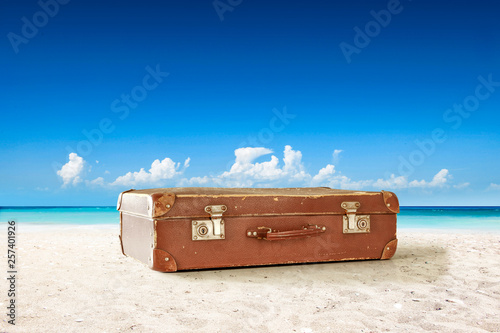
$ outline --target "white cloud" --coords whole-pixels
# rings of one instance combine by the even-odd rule
[[[397,177],[393,174],[392,173],[389,179],[378,179],[371,185],[374,187],[380,189],[398,189],[407,188],[408,186],[408,181],[406,177],[404,176],[399,176]]]
[[[419,181],[415,180],[409,181],[406,176],[396,176],[392,173],[389,179],[378,179],[372,183],[369,183],[370,186],[379,189],[394,189],[417,188],[441,188],[446,186],[448,182],[451,177],[447,169],[442,169],[435,175],[431,181],[421,180]]]
[[[272,153],[271,149],[260,147],[251,147],[239,148],[234,151],[235,157],[235,161],[230,170],[216,176],[194,177],[189,179],[185,179],[180,183],[187,184],[195,184],[202,185],[213,184],[219,186],[241,187],[262,186],[269,186],[280,183],[301,183],[309,181],[311,177],[306,171],[302,163],[302,152],[293,150],[290,145],[285,146],[282,168],[280,165],[280,161],[276,156],[272,155],[268,161],[260,162],[254,162],[258,158]]]
[[[444,187],[451,176],[447,169],[443,169],[436,174],[430,182],[423,180],[419,181],[415,180],[409,182],[406,176],[395,176],[393,173],[388,179],[364,180],[355,181],[344,175],[334,173],[336,173],[334,165],[330,164],[323,168],[312,179],[311,186],[326,186],[344,189],[360,189],[373,188],[378,190],[385,189],[403,189],[411,187],[416,188],[429,188]]]
[[[500,184],[490,183],[489,188],[488,186],[487,190],[500,190]]]
[[[246,147],[248,148],[239,148],[234,151],[235,157],[235,161],[229,171],[223,172],[220,176],[212,177],[212,181],[220,185],[240,187],[249,187],[255,184],[256,182],[271,181],[278,179],[282,175],[282,170],[278,167],[279,161],[277,157],[273,155],[271,156],[271,160],[259,163],[252,163],[259,157],[272,153],[272,150],[260,147],[256,148]]]
[[[327,186],[332,188],[345,189],[349,189],[358,190],[366,187],[370,185],[373,181],[367,180],[354,181],[350,178],[344,175],[340,174],[336,174],[335,166],[329,163],[327,166],[319,170],[318,174],[315,175],[312,179],[310,186]]]
[[[83,158],[79,156],[75,153],[69,153],[69,162],[63,165],[61,169],[57,171],[57,175],[61,177],[63,181],[62,187],[65,187],[70,184],[75,185],[82,181],[81,176],[84,169],[85,162]]]
[[[459,189],[464,189],[470,186],[470,183],[469,182],[465,182],[465,183],[458,184],[453,186],[454,188]]]
[[[287,145],[284,151],[284,160],[283,175],[289,178],[289,181],[305,181],[310,180],[311,176],[305,171],[305,167],[302,163],[302,153],[299,151],[294,151],[291,146]]]
[[[329,163],[327,166],[319,170],[319,171],[312,179],[309,186],[326,186],[334,188],[345,189],[360,189],[368,186],[373,182],[365,180],[358,181],[354,181],[350,178],[344,175],[340,174],[336,174],[335,166]]]
[[[327,165],[327,166],[319,170],[318,174],[313,177],[311,182],[313,186],[316,185],[320,184],[326,181],[331,178],[332,175],[336,172],[335,167],[334,165],[330,164]]]
[[[431,181],[421,180],[410,181],[404,176],[396,176],[392,174],[389,179],[365,180],[354,180],[336,171],[335,165],[329,164],[319,170],[317,174],[313,176],[306,171],[302,161],[302,153],[287,145],[284,151],[283,166],[280,166],[280,160],[272,154],[270,160],[262,162],[254,162],[258,158],[272,153],[272,150],[263,147],[255,148],[240,148],[235,150],[235,161],[230,170],[216,176],[207,176],[184,179],[179,183],[183,186],[201,185],[206,186],[211,185],[237,187],[266,186],[285,186],[292,183],[298,186],[326,186],[343,189],[376,189],[437,188],[446,187],[451,177],[447,169],[440,170]],[[343,151],[335,149],[333,156],[337,156]],[[455,187],[462,188],[469,185],[462,184]]]
[[[250,164],[256,159],[261,156],[263,156],[272,153],[273,151],[269,149],[260,147],[254,148],[248,147],[246,148],[239,148],[234,151],[235,157],[236,157],[235,162],[235,163],[232,168],[232,169],[237,167],[239,165],[246,165]]]
[[[171,179],[183,173],[184,169],[180,170],[180,163],[175,163],[170,158],[166,158],[161,161],[157,159],[151,164],[151,168],[146,172],[143,167],[137,172],[129,172],[123,176],[119,176],[111,185],[133,186],[140,185],[147,185],[158,186],[162,185],[162,181]],[[189,157],[184,163],[185,169],[189,164]]]
[[[97,177],[97,178],[91,181],[85,180],[87,186],[93,186],[91,187],[101,186],[105,186],[105,182],[103,177]]]
[[[188,186],[208,186],[212,184],[213,186],[213,181],[212,177],[205,176],[203,177],[193,177],[189,179],[185,178],[181,179],[177,185],[183,187]]]
[[[359,190],[404,189],[412,188],[431,189],[449,187],[452,177],[447,169],[440,170],[430,181],[424,180],[410,180],[404,176],[397,176],[393,174],[388,179],[377,179],[353,180],[336,169],[335,164],[328,164],[313,175],[307,172],[302,160],[302,153],[288,145],[284,148],[282,161],[274,155],[261,162],[255,162],[258,158],[274,153],[271,149],[260,147],[253,148],[249,147],[239,148],[234,151],[235,159],[229,170],[215,175],[204,175],[188,178],[179,178],[190,165],[191,159],[187,158],[183,164],[174,162],[171,158],[165,158],[161,161],[156,158],[147,172],[143,167],[138,171],[130,172],[118,177],[111,183],[106,183],[103,177],[98,177],[92,180],[85,180],[85,184],[90,187],[103,187],[117,185],[123,186],[158,187],[163,186],[168,179],[176,186],[211,186],[234,187],[264,187],[273,186],[277,187],[292,186],[326,186],[334,188]],[[56,173],[63,179],[63,188],[70,184],[75,185],[81,182],[84,169],[88,167],[84,159],[75,153],[69,154],[69,161]],[[462,183],[452,186],[456,189],[463,189],[468,187],[470,183]],[[500,190],[500,185],[491,183],[488,190]],[[342,150],[336,150],[332,153],[334,159],[338,157]],[[108,169],[103,174],[109,174]]]
[[[451,177],[448,170],[446,169],[442,169],[433,177],[432,181],[428,182],[424,180],[419,181],[415,180],[414,180],[409,183],[409,187],[433,188],[438,187],[444,187]]]
[[[335,149],[332,155],[332,159],[334,164],[338,164],[340,157],[340,153],[344,152],[342,151],[344,150]]]

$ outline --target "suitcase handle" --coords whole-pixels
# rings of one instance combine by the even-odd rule
[[[326,231],[326,226],[321,226],[308,224],[303,226],[302,229],[294,230],[282,231],[274,230],[268,227],[259,227],[253,230],[247,230],[247,236],[253,238],[273,241],[278,240],[283,240],[303,238],[320,235]]]

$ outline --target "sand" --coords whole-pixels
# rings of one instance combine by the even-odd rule
[[[0,331],[15,332],[298,332],[500,332],[500,234],[484,232],[458,233],[401,229],[399,233],[399,248],[393,259],[386,261],[349,262],[167,273],[154,272],[139,262],[121,255],[118,237],[118,227],[75,227],[26,228],[22,226],[17,239],[18,249],[17,314],[15,326],[9,325],[5,313],[8,300],[6,278],[2,283],[0,293],[2,316]],[[1,244],[5,244],[5,229]]]

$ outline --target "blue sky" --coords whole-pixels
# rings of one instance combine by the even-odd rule
[[[398,194],[402,205],[500,205],[500,121],[500,36],[499,5],[493,1],[432,2],[428,1],[296,1],[289,3],[271,3],[267,1],[122,1],[119,5],[90,1],[7,1],[0,12],[2,35],[0,104],[3,117],[0,152],[0,205],[114,205],[119,192],[131,188],[187,186],[239,186],[258,187],[323,186],[368,190],[391,190]]]

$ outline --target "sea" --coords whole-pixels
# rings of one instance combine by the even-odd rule
[[[432,207],[402,206],[398,215],[398,228],[455,230],[456,229],[483,231],[488,230],[500,232],[500,207]],[[13,220],[20,224],[33,225],[41,227],[45,225],[85,225],[89,226],[96,225],[119,226],[119,214],[114,206],[92,207],[32,207],[0,207],[0,223]]]

